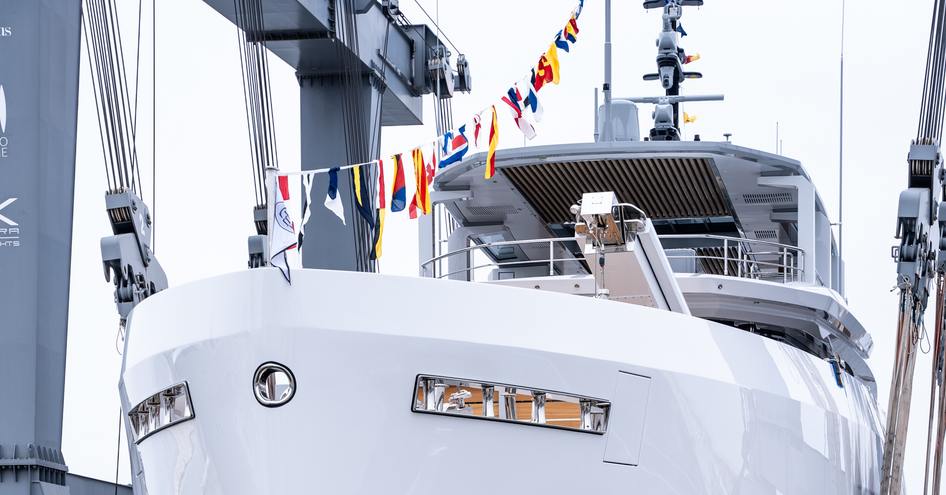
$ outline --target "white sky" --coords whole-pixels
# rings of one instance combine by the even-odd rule
[[[251,234],[252,190],[235,27],[199,0],[161,0],[157,9],[157,203],[151,198],[151,113],[150,2],[145,1],[138,147],[148,202],[155,212],[157,254],[173,286],[247,267],[246,236]],[[838,202],[838,61],[840,49],[840,0],[708,0],[706,8],[686,11],[684,48],[704,58],[692,66],[706,77],[684,85],[687,94],[726,93],[727,102],[693,104],[686,110],[700,119],[684,131],[714,141],[731,131],[736,144],[774,152],[776,122],[780,122],[784,155],[800,160],[812,176],[835,222]],[[872,333],[876,344],[871,364],[879,384],[881,408],[886,410],[896,321],[895,267],[890,258],[899,192],[906,184],[906,154],[916,126],[932,2],[918,0],[847,2],[845,166],[845,245],[848,297],[853,311]],[[117,320],[111,285],[104,281],[98,240],[109,233],[103,198],[105,182],[86,57],[82,52],[73,252],[63,450],[72,472],[103,479],[114,478],[119,407],[117,385],[121,357],[115,351]],[[515,8],[500,0],[441,1],[439,24],[471,61],[475,92],[454,99],[454,117],[459,122],[497,99],[535,63],[574,6],[574,0],[520,0]],[[603,82],[603,0],[587,0],[577,49],[562,55],[562,85],[542,91],[546,117],[533,144],[591,141],[593,134],[593,90]],[[653,71],[659,14],[644,12],[640,0],[617,0],[614,9],[614,93],[618,96],[657,95],[660,85],[641,81],[641,74]],[[272,56],[279,153],[283,169],[299,169],[298,90],[292,69]],[[930,358],[921,354],[917,366],[913,418],[906,470],[909,485],[915,492],[922,484]],[[416,274],[416,230],[411,222],[395,217],[387,222],[383,273]],[[381,144],[384,156],[434,138],[430,99],[425,99],[426,126],[386,128]],[[129,67],[133,68],[137,1],[119,0]],[[402,8],[414,23],[426,21],[413,0],[401,0]],[[501,148],[522,145],[517,131],[510,129],[501,136]],[[128,482],[127,452],[122,445],[120,480]],[[641,110],[643,133],[649,128],[649,107]],[[437,0],[421,0],[433,16]]]

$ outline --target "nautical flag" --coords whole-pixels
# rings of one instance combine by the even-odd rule
[[[377,163],[378,171],[378,208],[382,210],[386,209],[386,197],[387,193],[385,185],[384,172],[384,161],[379,159]]]
[[[438,144],[435,142],[432,147],[431,161],[425,165],[426,176],[428,187],[428,191],[433,185],[434,181],[438,168]]]
[[[361,216],[372,229],[375,225],[375,219],[373,202],[370,195],[369,178],[367,165],[360,165],[352,168],[353,180],[353,188],[355,193],[356,203],[356,208]]]
[[[684,61],[684,64],[688,64],[699,60],[701,59],[701,57],[699,53],[687,56],[686,57]]]
[[[563,29],[564,33],[563,33],[565,40],[573,44],[577,43],[577,36],[580,31],[577,21],[577,16],[573,15],[569,21],[566,24],[565,28]]]
[[[549,66],[552,70],[552,83],[557,85],[560,81],[560,66],[557,52],[559,51],[553,42],[549,47],[548,51],[546,52],[546,56]]]
[[[392,157],[394,165],[394,180],[392,189],[391,212],[398,212],[403,211],[406,205],[406,192],[404,170],[401,153]]]
[[[270,186],[272,204],[271,208],[272,216],[269,222],[269,236],[270,264],[278,268],[287,281],[291,283],[289,265],[286,252],[295,248],[298,240],[295,231],[295,226],[290,214],[290,210],[288,204],[290,197],[288,177],[284,176],[276,176],[276,180]]]
[[[312,205],[311,195],[313,183],[313,178],[314,174],[305,174],[301,176],[303,190],[305,195],[304,199],[302,220],[300,226],[298,238],[298,248],[301,254],[303,248],[306,225],[311,215],[311,203]]]
[[[575,11],[574,15],[576,19],[577,18],[581,15],[583,8],[584,0],[579,0],[579,4]]]
[[[681,37],[685,37],[689,35],[687,33],[685,30],[682,25],[682,23],[678,22],[676,27],[675,30],[676,32],[680,33]]]
[[[415,219],[418,217],[418,210],[425,215],[429,213],[430,207],[428,173],[423,154],[422,148],[415,148],[412,152],[412,156],[414,165],[416,190],[415,194],[409,207],[409,212],[410,218]]]
[[[549,50],[541,56],[535,69],[534,67],[531,81],[536,92],[540,91],[544,84],[548,83],[559,84],[559,64],[557,56],[557,50],[554,41]]]
[[[462,125],[456,132],[452,131],[448,131],[443,137],[442,158],[437,168],[444,168],[448,166],[462,161],[469,148],[469,144],[465,135],[466,125]]]
[[[696,122],[697,118],[697,117],[698,116],[689,114],[686,112],[684,112],[684,123],[688,123],[687,124]]]
[[[554,42],[556,47],[566,52],[570,52],[570,45],[563,37],[563,31],[559,31],[556,36]]]
[[[481,114],[477,114],[473,116],[474,130],[474,144],[478,149],[479,145],[479,138],[481,127],[482,127],[481,122]]]
[[[537,93],[531,85],[527,84],[528,90],[522,102],[523,106],[523,113],[532,121],[537,123],[541,121],[544,115],[544,110],[538,98]]]
[[[495,174],[495,155],[498,142],[498,120],[495,105],[492,108],[492,115],[489,136],[489,148],[488,150],[484,177],[488,180],[492,178]]]
[[[334,213],[341,221],[344,226],[345,224],[345,220],[344,205],[338,193],[338,174],[341,168],[337,167],[333,167],[328,171],[329,180],[329,184],[326,198],[324,203],[325,207]]]
[[[370,255],[370,260],[376,260],[381,258],[382,254],[382,242],[385,219],[386,211],[382,208],[377,208],[377,220],[372,245],[372,249]]]
[[[523,115],[521,103],[523,100],[521,92],[514,86],[507,91],[507,95],[501,99],[509,108],[512,114],[513,119],[518,127],[529,140],[533,139],[536,135],[534,127]]]
[[[576,43],[579,30],[577,22],[577,19],[574,14],[562,30],[558,32],[555,38],[554,45],[558,48],[566,52],[570,52],[570,46]]]

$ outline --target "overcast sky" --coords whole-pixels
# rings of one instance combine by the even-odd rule
[[[161,0],[157,7],[157,199],[151,196],[152,121],[150,0],[145,0],[138,141],[147,200],[155,212],[156,252],[173,286],[246,268],[246,237],[252,233],[251,210],[253,199],[235,27],[199,0]],[[686,11],[684,48],[704,58],[692,66],[706,77],[684,85],[686,94],[725,93],[726,102],[693,104],[686,110],[699,118],[684,131],[714,141],[730,131],[736,144],[774,152],[777,121],[780,125],[784,154],[801,161],[815,181],[834,221],[838,220],[838,121],[841,0],[709,0],[705,8]],[[886,409],[896,321],[895,267],[890,258],[898,196],[906,181],[906,155],[916,127],[932,4],[929,0],[849,1],[847,14],[845,124],[845,198],[844,239],[849,303],[872,334],[876,343],[871,365],[879,383],[881,409]],[[105,180],[86,57],[83,50],[80,92],[75,217],[63,449],[71,472],[104,479],[114,478],[119,407],[117,385],[121,359],[116,350],[117,319],[111,285],[104,281],[98,239],[109,233],[103,198]],[[442,0],[439,11],[440,26],[471,62],[474,92],[454,99],[454,120],[460,121],[497,99],[536,62],[574,6],[574,0],[520,0],[512,10],[508,1],[480,0],[474,3]],[[577,49],[562,56],[562,84],[542,92],[545,116],[531,145],[593,140],[594,88],[603,82],[603,0],[587,0]],[[614,9],[615,96],[659,95],[659,84],[642,82],[641,74],[654,71],[654,40],[660,24],[659,14],[644,11],[639,0],[617,0]],[[280,160],[284,169],[299,169],[299,96],[293,70],[272,56],[272,78]],[[922,354],[917,363],[914,405],[906,472],[914,492],[922,483],[930,357]],[[397,216],[387,222],[382,272],[416,275],[417,257],[416,228]],[[426,125],[384,129],[382,154],[400,152],[434,137],[429,98],[425,100]],[[119,0],[129,66],[133,71],[137,0]],[[426,21],[413,0],[401,0],[401,6],[413,23]],[[502,134],[500,147],[521,146],[521,138],[513,131]],[[128,482],[127,453],[122,445],[120,479]],[[641,108],[642,128],[649,129],[650,108]],[[421,0],[432,16],[438,11],[435,0]]]

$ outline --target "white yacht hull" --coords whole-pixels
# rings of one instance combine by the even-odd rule
[[[842,372],[842,388],[828,362],[772,340],[701,319],[632,305],[561,294],[479,284],[332,271],[294,270],[292,287],[272,268],[230,274],[162,292],[136,307],[129,328],[121,388],[126,410],[158,391],[186,380],[196,417],[152,434],[132,449],[136,462],[136,492],[155,494],[365,493],[456,494],[509,493],[847,494],[879,492],[881,433],[875,399],[860,381]],[[416,375],[427,374],[518,385],[611,400],[609,431],[605,435],[412,412]],[[254,397],[252,378],[259,364],[272,360],[290,367],[299,384],[293,400],[280,408],[263,408]]]

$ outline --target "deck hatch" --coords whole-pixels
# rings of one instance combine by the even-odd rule
[[[501,168],[502,171],[535,209],[546,224],[564,223],[574,220],[569,208],[585,193],[591,191],[614,191],[620,200],[638,205],[654,219],[701,218],[735,216],[719,183],[711,160],[706,158],[658,157],[654,158],[611,159],[555,162]]]

